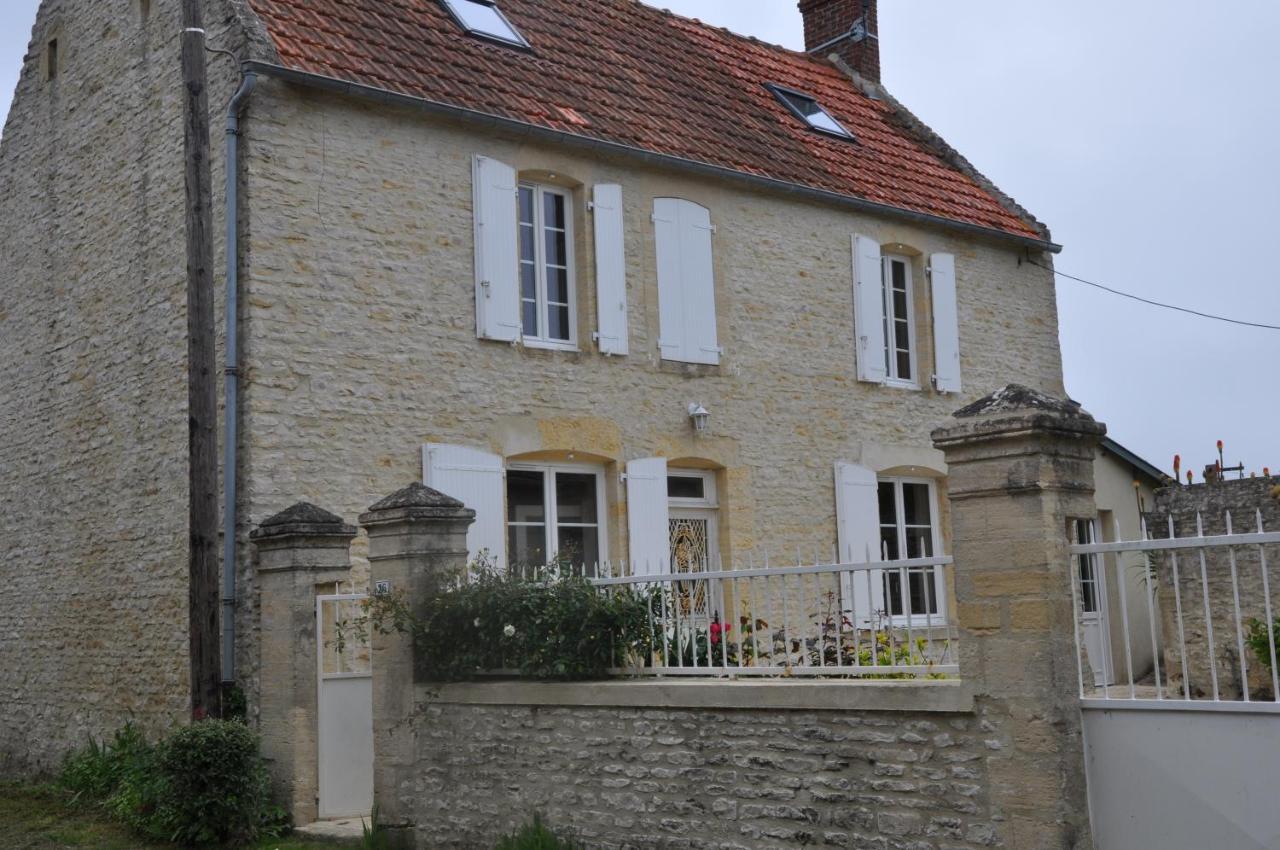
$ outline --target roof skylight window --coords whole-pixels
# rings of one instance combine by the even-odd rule
[[[531,47],[492,0],[442,0],[445,7],[463,28],[470,34],[525,48]]]
[[[842,125],[813,97],[772,84],[767,84],[767,88],[791,111],[816,131],[846,139],[853,139],[854,135]]]

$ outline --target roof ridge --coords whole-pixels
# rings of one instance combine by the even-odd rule
[[[882,83],[877,83],[863,77],[837,54],[830,54],[828,60],[847,75],[864,94],[870,90],[889,107],[886,114],[900,126],[946,162],[971,179],[1009,212],[1020,218],[1038,232],[1047,243],[1053,241],[1049,227],[982,173],[962,154],[889,92]]]
[[[749,42],[759,46],[790,55],[796,58],[813,61],[818,58],[808,52],[794,50],[783,45],[763,40],[755,36],[737,32],[726,27],[717,26],[695,17],[681,14],[664,7],[657,6],[647,0],[628,0],[634,5],[642,6],[665,17],[674,18],[710,32],[719,32],[736,39]]]

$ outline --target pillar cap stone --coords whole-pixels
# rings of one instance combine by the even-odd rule
[[[1061,398],[1018,384],[1010,384],[956,411],[953,415],[955,423],[942,426],[931,434],[937,448],[964,442],[1042,432],[1096,439],[1106,435],[1106,426],[1099,422],[1078,403],[1068,398]]]
[[[354,526],[345,523],[342,518],[311,503],[300,502],[287,509],[274,515],[261,523],[250,535],[251,539],[257,541],[286,537],[304,536],[309,537],[340,537],[350,539],[355,537],[358,532]]]
[[[419,483],[415,482],[377,502],[360,516],[360,524],[365,525],[387,522],[422,519],[456,519],[475,520],[475,511],[466,507],[463,502]]]

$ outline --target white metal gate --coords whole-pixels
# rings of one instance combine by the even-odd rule
[[[1079,680],[1093,839],[1098,850],[1280,850],[1280,812],[1271,789],[1280,755],[1280,675],[1275,624],[1280,605],[1271,569],[1280,559],[1280,533],[1266,531],[1258,511],[1244,532],[1236,531],[1230,513],[1223,518],[1226,534],[1206,535],[1204,518],[1197,515],[1194,535],[1179,537],[1171,519],[1165,537],[1152,539],[1144,523],[1142,540],[1098,542],[1090,524],[1073,528],[1072,594],[1076,612],[1077,657],[1097,670],[1088,634],[1094,609],[1106,606],[1105,586],[1117,586],[1119,621],[1100,633],[1103,639],[1118,626],[1114,644],[1119,659],[1109,675],[1088,680],[1081,671]],[[1129,618],[1124,577],[1114,575],[1126,553],[1140,570],[1148,627],[1136,628]],[[1152,669],[1135,668],[1135,647],[1146,643],[1152,648]]]
[[[359,614],[366,595],[352,594],[317,597],[318,671],[318,746],[319,812],[322,819],[367,816],[371,814],[373,802],[373,752],[371,652],[368,644],[347,633],[339,647],[339,623],[351,623]]]

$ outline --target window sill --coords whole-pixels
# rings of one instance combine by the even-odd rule
[[[973,691],[961,680],[889,681],[801,681],[780,679],[767,681],[674,681],[670,678],[576,683],[550,683],[519,681],[437,685],[423,684],[418,687],[428,691],[430,702],[465,705],[626,707],[645,708],[823,710],[854,711],[905,711],[927,713],[962,713],[974,710]]]
[[[580,353],[580,349],[575,343],[569,342],[570,343],[546,340],[525,338],[521,340],[522,347],[530,349],[562,351],[572,353]]]
[[[668,374],[675,374],[687,377],[714,377],[723,375],[722,365],[716,364],[699,364],[663,359],[659,359],[659,371]]]
[[[882,386],[889,388],[913,392],[923,392],[922,386],[918,383],[893,379],[890,379],[883,382]]]

